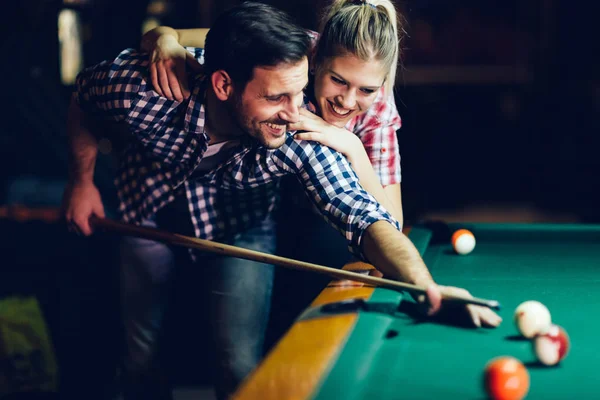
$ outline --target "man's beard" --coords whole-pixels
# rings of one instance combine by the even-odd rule
[[[232,117],[239,129],[246,133],[262,145],[270,149],[275,149],[281,147],[285,140],[286,135],[284,135],[281,141],[273,142],[269,142],[261,128],[263,123],[259,123],[258,126],[254,126],[251,118],[247,116],[243,105],[241,96],[236,95],[235,93],[233,101],[229,105],[230,113]],[[268,122],[272,122],[277,124],[286,125],[286,133],[287,131],[287,122],[283,121],[265,121]]]

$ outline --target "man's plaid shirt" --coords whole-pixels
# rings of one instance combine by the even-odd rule
[[[396,220],[360,186],[356,175],[345,158],[328,147],[306,141],[296,141],[289,132],[284,145],[277,149],[267,149],[249,137],[243,138],[239,146],[232,148],[226,161],[211,171],[201,174],[196,171],[210,140],[204,131],[205,113],[203,102],[205,89],[201,77],[191,83],[193,88],[190,98],[182,103],[159,97],[148,81],[148,56],[128,48],[111,61],[106,61],[83,71],[78,75],[76,101],[85,112],[125,124],[132,135],[122,157],[115,182],[120,202],[119,210],[123,220],[137,224],[150,217],[180,194],[186,196],[196,236],[205,239],[221,240],[243,231],[266,218],[276,205],[278,178],[291,173],[300,180],[311,200],[330,224],[345,236],[353,253],[361,258],[360,243],[365,229],[376,221],[385,220],[400,228]],[[197,48],[195,58],[202,59],[202,50]]]

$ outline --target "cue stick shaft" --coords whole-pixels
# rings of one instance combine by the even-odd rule
[[[110,231],[122,234],[200,250],[212,253],[246,259],[293,269],[309,271],[327,275],[340,279],[345,279],[390,289],[407,291],[417,295],[426,294],[426,289],[416,285],[357,273],[287,258],[203,239],[177,234],[157,229],[128,224],[94,216],[90,219],[94,226]],[[499,303],[495,301],[476,298],[470,298],[446,294],[442,293],[442,299],[461,303],[478,305],[495,309],[499,309]]]

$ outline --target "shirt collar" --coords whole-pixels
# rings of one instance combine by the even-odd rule
[[[206,117],[204,101],[205,99],[207,79],[203,75],[198,75],[191,83],[192,90],[190,95],[185,114],[184,123],[184,128],[186,132],[202,132],[207,144],[209,139],[205,131],[205,122]]]

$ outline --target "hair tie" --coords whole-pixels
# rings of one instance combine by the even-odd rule
[[[373,8],[374,9],[378,8],[377,7],[376,5],[366,0],[361,0],[362,5],[367,5]]]

